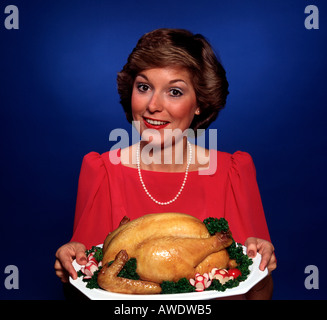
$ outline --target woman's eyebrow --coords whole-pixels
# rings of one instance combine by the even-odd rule
[[[187,85],[186,81],[182,79],[176,79],[172,80],[168,83],[171,84],[178,82],[183,82]]]
[[[170,81],[169,80],[169,84],[172,84],[178,82],[182,82],[186,84],[187,86],[187,82],[185,80],[181,79],[174,79]],[[141,77],[145,79],[145,80],[149,82],[149,79],[144,74],[140,73],[139,75],[138,73],[136,77],[140,76]]]
[[[139,76],[142,77],[147,81],[149,81],[147,77],[143,74],[137,74],[136,78],[137,77]]]

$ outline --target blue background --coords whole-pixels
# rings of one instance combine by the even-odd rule
[[[206,36],[220,55],[230,83],[230,93],[226,107],[211,128],[218,128],[218,149],[229,152],[240,150],[247,151],[252,155],[257,169],[257,176],[268,223],[278,259],[278,269],[274,272],[275,288],[274,299],[327,299],[326,212],[326,177],[325,166],[327,158],[326,140],[327,8],[326,1],[280,1],[209,0],[168,2],[160,1],[25,1],[11,0],[0,2],[0,56],[1,152],[0,165],[1,227],[0,290],[2,299],[63,299],[62,287],[53,270],[54,255],[57,248],[71,238],[77,185],[82,156],[91,151],[105,152],[113,145],[108,140],[109,132],[116,127],[130,129],[120,105],[116,87],[116,74],[121,69],[139,37],[146,32],[161,27],[185,28]],[[19,8],[19,30],[6,30],[3,23],[5,19],[4,9],[11,3]],[[304,9],[310,3],[319,8],[320,30],[306,30]],[[304,285],[305,275],[304,270],[307,265],[316,265],[319,269],[319,290],[307,290]],[[4,268],[11,263],[19,268],[19,290],[6,290]]]

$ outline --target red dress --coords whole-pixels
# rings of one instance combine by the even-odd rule
[[[91,152],[84,157],[79,178],[78,190],[73,235],[71,241],[77,241],[85,244],[87,248],[102,243],[109,232],[117,228],[121,219],[125,216],[133,219],[149,213],[178,212],[190,214],[202,220],[208,217],[224,217],[228,222],[235,241],[243,244],[248,237],[252,236],[270,241],[270,239],[256,179],[256,172],[251,156],[247,153],[238,151],[233,154],[217,151],[212,151],[217,153],[217,169],[214,173],[207,175],[199,175],[197,171],[189,172],[184,189],[178,199],[169,205],[161,206],[152,201],[145,193],[140,182],[137,169],[125,166],[120,163],[114,164],[109,159],[110,153],[120,159],[120,149],[101,154]],[[171,173],[167,172],[157,172],[142,170],[143,180],[152,196],[159,201],[167,201],[173,198],[179,190],[184,178],[184,172]]]

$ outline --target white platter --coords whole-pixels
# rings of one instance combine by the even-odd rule
[[[70,276],[70,283],[90,299],[93,300],[207,300],[219,298],[224,298],[244,294],[260,281],[268,275],[267,267],[264,271],[259,270],[259,266],[261,259],[261,255],[257,253],[256,257],[252,259],[253,263],[250,267],[250,273],[247,279],[234,288],[227,289],[223,292],[212,290],[208,291],[174,294],[162,294],[142,295],[122,294],[109,292],[101,289],[87,289],[85,281],[84,283],[81,276],[74,281]],[[80,270],[81,266],[74,260],[73,265],[76,271]],[[243,247],[244,254],[247,248]]]

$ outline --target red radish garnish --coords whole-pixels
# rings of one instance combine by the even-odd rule
[[[211,280],[216,279],[222,284],[224,284],[228,281],[235,278],[229,275],[228,271],[225,269],[221,269],[213,268],[210,273],[210,278]]]
[[[204,273],[202,276],[200,273],[196,273],[194,279],[189,279],[190,284],[195,287],[195,291],[199,292],[203,291],[211,285],[212,281],[212,280],[216,279],[217,280],[222,284],[224,284],[228,281],[236,278],[241,275],[241,272],[237,269],[235,268],[227,270],[228,269],[222,269],[214,268],[208,273]]]
[[[194,289],[198,292],[200,292],[204,291],[204,284],[202,282],[198,282],[195,284],[195,288],[197,289]]]
[[[199,292],[203,291],[211,285],[211,281],[209,278],[209,274],[207,273],[205,273],[202,275],[198,273],[195,275],[195,279],[190,279],[189,281],[192,286],[194,286],[196,291]]]
[[[95,271],[97,271],[102,264],[102,262],[98,263],[98,262],[94,257],[94,251],[87,256],[87,261],[86,265],[81,267],[81,271],[85,276],[84,275],[83,279],[91,279]]]
[[[88,262],[92,262],[97,265],[98,265],[98,262],[92,255],[89,259],[88,257]]]
[[[240,276],[242,275],[240,270],[236,268],[231,268],[233,269],[229,269],[228,272],[229,276],[231,276],[235,279]]]

